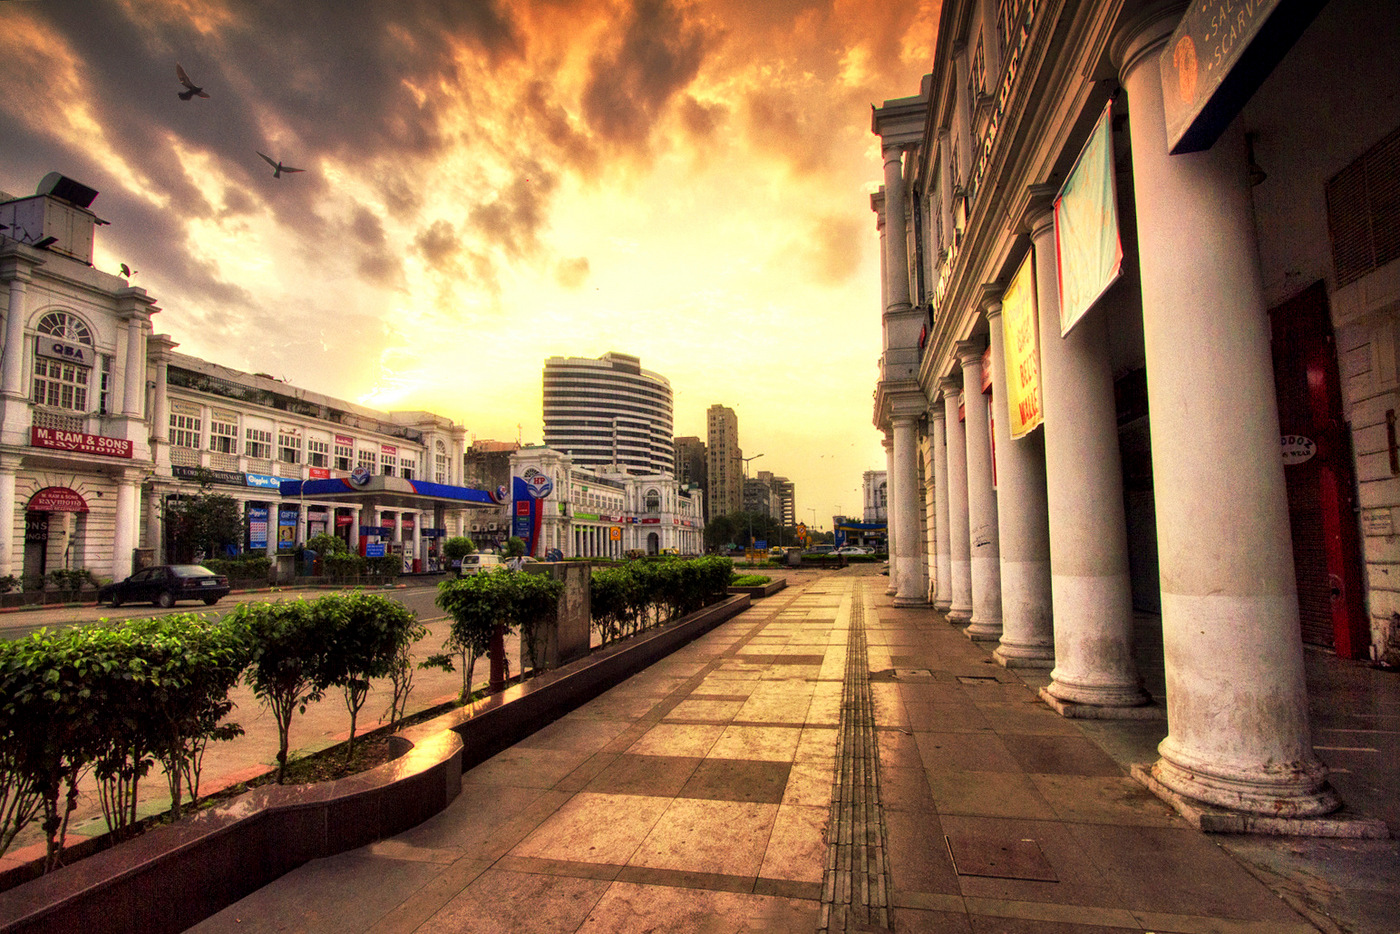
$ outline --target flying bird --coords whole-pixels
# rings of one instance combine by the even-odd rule
[[[208,99],[210,95],[192,82],[180,64],[176,62],[176,71],[177,77],[180,82],[187,90],[177,93],[182,100],[188,101],[197,96],[201,98]]]
[[[303,169],[285,166],[279,161],[274,160],[265,154],[258,152],[257,154],[270,165],[274,167],[274,178],[279,178],[284,173],[292,173],[306,171]]]
[[[123,277],[129,278],[137,274],[137,271],[133,270],[125,263],[120,263],[120,269]]]

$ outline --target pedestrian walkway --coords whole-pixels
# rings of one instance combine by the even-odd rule
[[[894,609],[882,578],[855,568],[795,583],[635,677],[464,774],[461,795],[443,813],[392,839],[304,866],[202,923],[199,932],[394,932],[895,931],[995,934],[1141,931],[1282,934],[1340,930],[1294,909],[1213,838],[1192,829],[1133,780],[1109,751],[1135,750],[1145,736],[1114,741],[1113,724],[1091,724],[1112,741],[1096,742],[1081,722],[1062,720],[1039,701],[1030,685],[929,610]],[[1379,868],[1380,888],[1395,882]]]

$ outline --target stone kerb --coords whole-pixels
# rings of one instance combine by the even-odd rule
[[[731,595],[746,594],[753,598],[763,598],[771,596],[782,590],[786,587],[786,581],[782,579],[776,579],[760,585],[738,586],[730,586],[727,591]]]
[[[467,707],[459,708],[390,738],[399,757],[374,769],[336,781],[300,786],[263,786],[216,807],[152,831],[58,871],[0,893],[0,933],[45,934],[55,931],[100,931],[106,934],[162,934],[182,931],[312,859],[334,855],[407,830],[446,808],[459,792],[462,773],[635,674],[750,606],[750,596],[740,594],[552,671]]]

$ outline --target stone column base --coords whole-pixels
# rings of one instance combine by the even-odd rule
[[[1003,642],[993,653],[994,660],[1003,667],[1010,669],[1052,669],[1055,663],[1053,648],[1049,646],[1033,646],[1009,645]]]
[[[1390,835],[1386,822],[1376,819],[1338,818],[1324,815],[1316,817],[1277,817],[1232,810],[1193,799],[1174,791],[1156,779],[1153,766],[1141,763],[1131,766],[1132,777],[1169,805],[1193,827],[1206,833],[1250,833],[1277,836],[1299,836],[1356,839],[1387,839]]]
[[[974,642],[999,642],[1002,635],[1002,626],[1000,621],[990,622],[974,620],[963,633]]]
[[[1135,706],[1111,706],[1063,700],[1050,693],[1048,688],[1040,688],[1039,697],[1061,716],[1068,719],[1111,719],[1156,720],[1165,719],[1166,714],[1162,708],[1151,705],[1150,700],[1144,693],[1145,703]]]
[[[902,597],[896,596],[892,603],[893,607],[909,608],[914,607],[925,608],[929,605],[926,599],[918,597]]]
[[[964,626],[971,622],[971,608],[951,607],[946,614],[947,622],[952,625],[959,626]]]
[[[932,604],[934,609],[945,613],[949,612],[952,606],[951,599],[935,599]]]

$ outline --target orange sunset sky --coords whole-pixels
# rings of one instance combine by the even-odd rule
[[[546,356],[629,352],[673,383],[676,433],[704,436],[706,407],[719,402],[738,411],[743,452],[765,456],[751,465],[795,480],[799,518],[829,528],[832,513],[859,513],[861,472],[886,464],[870,411],[880,349],[878,240],[868,198],[882,180],[877,138],[870,134],[870,105],[915,93],[930,66],[939,0],[868,2],[465,0],[2,0],[0,17],[0,190],[25,196],[53,169],[100,190],[97,267],[114,273],[123,262],[163,309],[154,324],[186,353],[383,409],[427,409],[460,421],[476,439],[541,441],[541,367]],[[210,99],[178,99],[177,60]],[[257,151],[307,171],[275,180]]]

